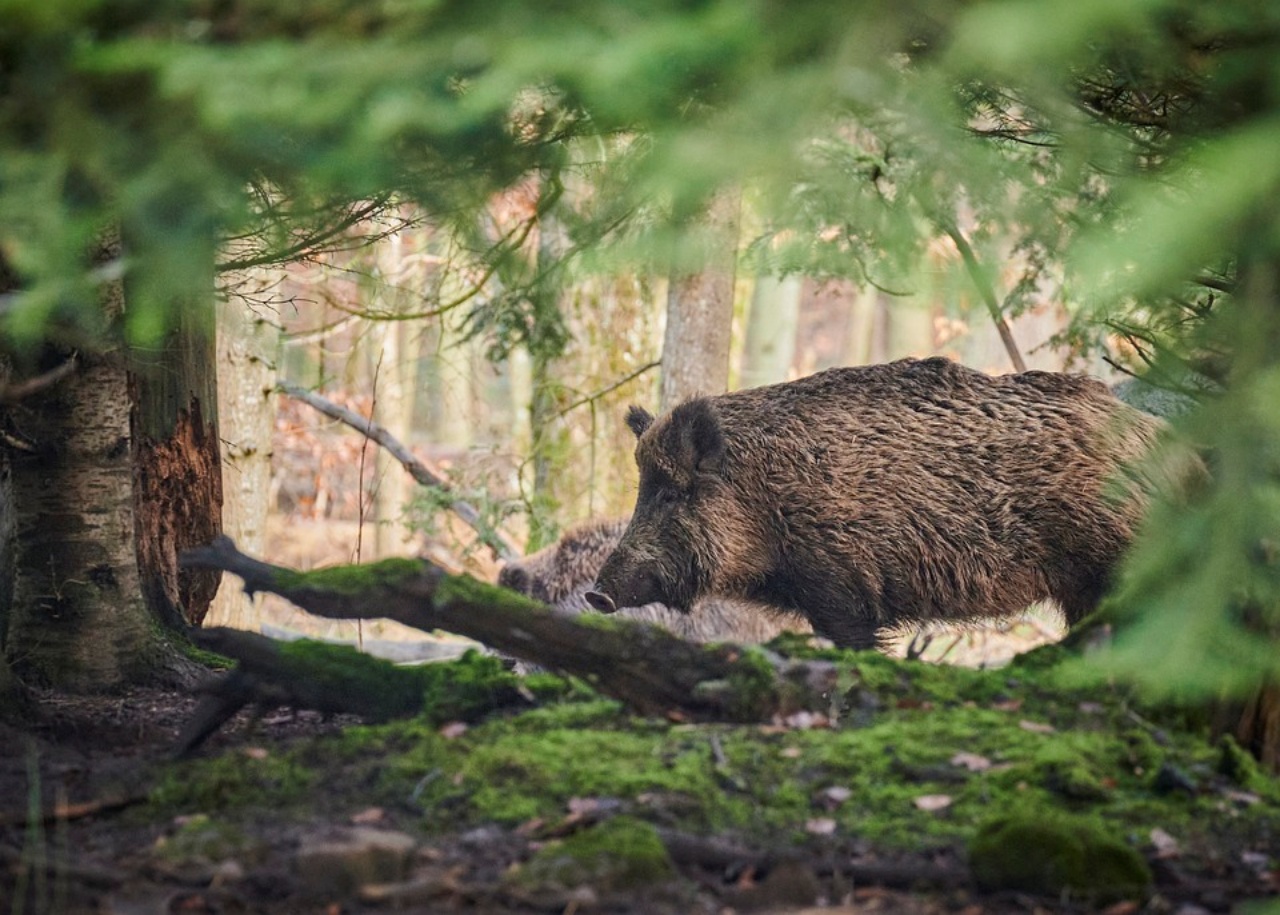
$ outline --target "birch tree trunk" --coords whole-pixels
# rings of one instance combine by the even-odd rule
[[[159,344],[145,349],[79,353],[73,370],[26,393],[20,401],[23,435],[31,447],[11,452],[5,512],[2,569],[11,569],[11,598],[0,617],[0,641],[9,670],[24,682],[75,690],[99,690],[144,680],[190,683],[195,670],[175,649],[164,631],[200,622],[221,576],[178,568],[177,552],[209,542],[218,532],[221,495],[210,301],[177,314],[174,328]],[[109,320],[120,320],[127,292],[120,281],[103,286],[103,308]],[[35,372],[72,356],[46,345]],[[98,256],[104,263],[120,258],[119,240],[109,240]]]
[[[244,299],[233,295],[220,299],[217,305],[217,382],[219,430],[223,468],[223,530],[235,540],[260,553],[265,553],[265,527],[270,503],[272,444],[276,406],[275,386],[277,378],[279,327],[255,314]],[[204,623],[253,630],[260,629],[262,596],[251,597],[234,588],[220,588],[213,602]]]
[[[38,452],[16,455],[11,462],[15,551],[13,601],[5,648],[17,674],[25,680],[76,690],[116,685],[139,677],[153,657],[148,657],[154,629],[140,583],[135,537],[134,480],[130,428],[131,405],[128,376],[120,353],[83,357],[80,371],[24,400],[25,434],[38,444]]]
[[[741,196],[735,190],[715,197],[706,218],[706,227],[710,241],[707,263],[696,273],[672,275],[669,282],[666,325],[662,353],[660,409],[665,411],[694,396],[724,394],[728,385],[737,241]]]

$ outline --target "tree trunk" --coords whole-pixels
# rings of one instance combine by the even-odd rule
[[[77,690],[113,686],[139,677],[151,659],[146,648],[154,643],[154,626],[141,590],[135,541],[134,475],[130,445],[130,391],[124,360],[117,354],[82,356],[80,371],[22,401],[23,432],[38,445],[38,452],[12,456],[12,511],[15,551],[13,597],[5,649],[16,673],[25,680]]]
[[[158,346],[131,359],[132,423],[138,565],[143,594],[149,606],[167,626],[201,625],[218,587],[220,577],[206,570],[178,569],[177,556],[186,549],[208,543],[221,532],[222,483],[217,415],[214,318],[211,301],[178,308],[174,327]]]
[[[264,551],[271,479],[272,436],[274,429],[279,328],[256,314],[245,300],[233,294],[217,303],[218,420],[224,473],[223,530],[249,550]],[[250,597],[233,588],[220,588],[210,608],[205,624],[256,630],[261,626],[261,597]]]
[[[74,369],[55,382],[34,387],[12,409],[31,448],[12,452],[5,528],[12,531],[4,564],[12,570],[12,589],[3,646],[11,671],[24,681],[77,690],[100,689],[155,676],[175,658],[163,639],[143,592],[136,541],[139,531],[135,400],[138,387],[129,371],[132,359],[118,351],[78,355]],[[124,286],[116,280],[103,286],[103,308],[109,320],[120,320],[124,306]],[[71,356],[47,345],[32,370],[45,371]],[[146,354],[153,362],[152,373],[181,368],[163,362],[168,352]],[[119,240],[107,240],[98,256],[103,261],[119,257]],[[174,674],[181,665],[175,664],[165,671]]]
[[[736,192],[724,192],[712,203],[706,221],[706,227],[710,240],[708,261],[698,273],[673,275],[669,282],[666,325],[663,344],[660,410],[665,411],[694,396],[723,394],[728,387],[737,239],[740,211],[740,195]]]
[[[879,305],[879,291],[868,284],[853,291],[849,298],[849,313],[843,365],[864,365],[873,362],[874,340],[874,333]]]
[[[413,378],[417,364],[408,355],[408,327],[404,321],[385,321],[371,329],[370,342],[380,341],[381,355],[371,353],[377,367],[373,419],[401,442],[410,443],[413,408]],[[409,498],[410,487],[397,461],[380,448],[373,453],[373,481],[372,511],[374,524],[373,557],[381,558],[402,553],[410,535],[403,519],[404,510]]]
[[[740,380],[742,387],[752,387],[786,381],[793,363],[803,279],[797,275],[780,278],[763,275],[757,278],[751,301]]]

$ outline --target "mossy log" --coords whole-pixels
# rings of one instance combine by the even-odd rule
[[[498,658],[471,652],[454,663],[399,667],[346,646],[306,640],[280,641],[255,633],[220,627],[192,632],[192,639],[202,648],[237,660],[237,669],[202,686],[205,697],[178,738],[176,755],[187,756],[247,704],[305,708],[329,714],[347,713],[377,722],[423,714],[432,724],[477,720],[498,709],[527,704],[531,696]]]
[[[280,595],[313,615],[337,619],[390,619],[425,631],[443,630],[471,638],[497,650],[548,669],[580,677],[602,693],[620,700],[638,713],[695,721],[765,722],[800,709],[825,709],[835,685],[835,668],[827,662],[793,662],[771,657],[762,651],[729,644],[703,646],[686,642],[659,628],[619,618],[562,613],[504,588],[448,573],[425,560],[392,559],[370,564],[298,572],[259,561],[240,552],[229,538],[220,537],[209,546],[188,551],[181,560],[186,566],[222,569],[242,578],[246,592],[266,591]]]

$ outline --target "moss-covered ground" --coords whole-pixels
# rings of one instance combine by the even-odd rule
[[[774,648],[794,654],[818,654],[840,664],[841,686],[828,708],[765,725],[693,725],[628,715],[618,703],[551,678],[530,680],[529,704],[466,727],[442,725],[439,711],[466,706],[448,694],[452,683],[476,689],[476,672],[432,678],[427,714],[414,720],[358,727],[253,757],[235,753],[173,766],[136,817],[206,813],[232,828],[263,816],[344,818],[371,806],[390,809],[423,840],[481,829],[518,830],[563,820],[586,799],[627,817],[626,840],[646,849],[647,865],[665,873],[651,845],[635,837],[635,823],[777,851],[853,839],[885,855],[951,850],[960,861],[971,851],[984,887],[1089,899],[1090,881],[1099,882],[1099,898],[1146,896],[1135,888],[1155,880],[1145,862],[1176,857],[1184,873],[1220,873],[1223,854],[1261,874],[1280,863],[1280,782],[1259,772],[1229,739],[1213,740],[1187,716],[1142,703],[1126,688],[1062,676],[1059,649],[1048,649],[1002,670],[985,671],[896,660],[876,654],[818,651],[795,639]],[[506,673],[492,667],[495,687],[509,688]],[[1041,884],[1025,883],[1027,867],[1042,876]],[[1240,886],[1242,896],[1257,895],[1258,886]],[[1031,867],[1038,848],[1047,863]]]

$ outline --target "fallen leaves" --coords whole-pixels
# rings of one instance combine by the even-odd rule
[[[954,801],[953,796],[942,794],[932,794],[928,795],[921,795],[914,799],[913,804],[917,809],[928,812],[935,812],[946,809],[952,805]]]

